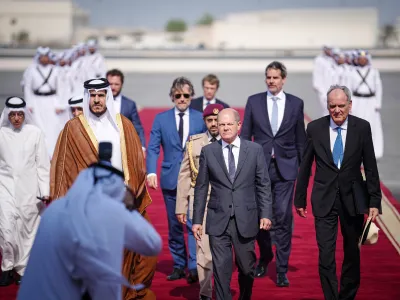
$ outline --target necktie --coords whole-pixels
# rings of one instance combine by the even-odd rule
[[[342,129],[341,127],[337,127],[337,136],[334,144],[333,151],[332,153],[334,162],[337,167],[340,168],[343,158],[343,145],[341,133]]]
[[[210,103],[210,101],[208,100],[206,100],[206,106],[204,107],[207,107]]]
[[[232,149],[233,147],[233,145],[231,144],[227,146],[229,151],[228,154],[228,158],[229,176],[232,183],[233,183],[235,175],[236,169],[235,165],[235,161]]]
[[[183,119],[184,113],[180,112],[182,113],[179,113],[180,120],[179,121],[179,129],[178,131],[181,143],[182,146],[183,144]]]
[[[218,140],[214,137],[212,137],[211,142],[214,142]]]
[[[271,126],[273,135],[275,136],[278,130],[278,108],[277,103],[278,97],[272,97],[273,105],[272,109],[271,122]]]

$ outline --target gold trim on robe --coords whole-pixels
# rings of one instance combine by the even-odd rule
[[[125,184],[129,183],[130,176],[128,166],[127,154],[125,137],[124,130],[121,117],[121,114],[118,113],[116,116],[117,125],[119,129],[120,139],[121,156],[122,160],[123,169],[125,180]]]

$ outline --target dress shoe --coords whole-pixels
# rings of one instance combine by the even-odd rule
[[[201,294],[199,299],[202,300],[212,300],[212,298],[207,296],[202,295]]]
[[[175,268],[174,268],[173,272],[169,275],[167,276],[167,280],[170,281],[178,280],[185,277],[185,273],[183,269]]]
[[[22,280],[22,276],[19,276],[19,274],[15,280],[15,284],[17,285],[20,285]]]
[[[287,277],[286,274],[287,273],[278,273],[277,275],[277,279],[276,286],[279,287],[287,287],[289,286],[289,282]]]
[[[9,270],[11,271],[6,271],[2,272],[0,279],[0,286],[7,286],[13,283],[14,280],[13,271]]]
[[[198,282],[199,281],[197,271],[189,271],[189,273],[187,279],[187,283],[191,284],[194,283]]]
[[[256,268],[255,271],[255,277],[256,277],[260,278],[265,276],[267,272],[268,268],[267,264],[261,263],[259,263]]]

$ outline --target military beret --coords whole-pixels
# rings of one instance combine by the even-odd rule
[[[211,115],[218,115],[219,112],[224,109],[223,105],[219,104],[210,104],[204,109],[203,114],[203,118],[204,118]]]

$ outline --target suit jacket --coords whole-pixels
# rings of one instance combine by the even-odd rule
[[[304,104],[301,99],[293,95],[285,93],[286,97],[285,109],[283,119],[280,127],[275,136],[273,135],[268,113],[267,100],[267,93],[263,92],[249,97],[246,105],[243,124],[241,131],[241,136],[243,139],[250,140],[254,137],[254,142],[262,145],[268,168],[271,160],[272,147],[274,149],[274,153],[280,173],[285,180],[295,180],[297,175],[299,165],[303,154],[306,137],[304,119]]]
[[[226,229],[231,215],[232,203],[234,206],[235,217],[240,235],[245,238],[251,238],[256,236],[259,231],[259,222],[260,218],[266,218],[271,219],[272,211],[272,200],[269,175],[266,168],[264,155],[261,146],[255,143],[241,139],[241,144],[239,152],[238,165],[236,169],[236,174],[233,183],[229,180],[229,174],[224,160],[221,141],[204,146],[201,152],[199,171],[195,187],[194,202],[193,224],[202,224],[206,206],[209,184],[211,184],[211,189],[210,198],[207,206],[206,233],[210,235],[217,236],[221,235]]]
[[[160,151],[160,144],[163,149],[164,157],[161,166],[160,184],[162,189],[172,190],[176,189],[177,185],[178,176],[185,149],[183,147],[181,143],[176,125],[176,122],[174,108],[173,108],[164,112],[157,114],[154,120],[150,136],[150,140],[147,149],[147,155],[146,159],[147,167],[147,173],[156,173],[157,167],[157,162]],[[207,130],[200,112],[194,110],[189,108],[189,136],[204,132]]]
[[[353,193],[353,185],[356,184],[362,185],[363,179],[360,168],[362,162],[363,164],[366,176],[366,183],[369,196],[369,207],[375,207],[379,209],[382,197],[381,193],[379,175],[373,145],[371,130],[369,122],[349,114],[348,119],[348,124],[343,161],[339,170],[334,163],[330,143],[330,116],[326,116],[309,123],[307,130],[307,139],[303,159],[301,163],[297,180],[294,202],[296,207],[306,208],[307,189],[311,170],[314,158],[316,162],[316,169],[311,199],[313,214],[319,217],[324,217],[329,213],[333,206],[337,195],[340,195],[342,203],[349,214],[353,216],[356,214],[356,205]]]
[[[136,103],[132,100],[122,95],[121,100],[121,111],[120,113],[130,120],[133,124],[138,134],[143,147],[146,147],[145,136],[144,131],[137,109]]]
[[[191,101],[190,108],[194,109],[200,112],[203,112],[203,96],[196,98]],[[224,108],[229,108],[230,106],[224,102],[218,99],[216,99],[216,103],[224,106]]]
[[[190,137],[190,138],[186,145],[186,150],[185,155],[182,162],[180,171],[178,177],[177,193],[176,204],[176,214],[188,214],[188,218],[193,219],[193,213],[194,188],[192,184],[197,176],[195,172],[199,170],[199,161],[201,150],[204,146],[209,144],[209,138],[207,133],[202,133]],[[193,166],[191,166],[191,161],[193,162]],[[207,200],[208,203],[208,197]]]

